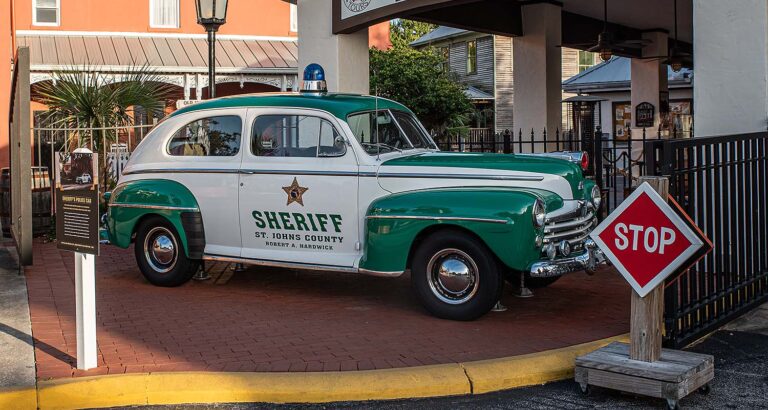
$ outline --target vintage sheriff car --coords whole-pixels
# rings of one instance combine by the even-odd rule
[[[158,286],[177,286],[189,280],[204,260],[346,272],[395,277],[409,270],[413,288],[426,309],[438,317],[471,320],[488,312],[500,298],[505,278],[521,289],[547,286],[565,273],[592,269],[602,256],[587,236],[596,223],[596,210],[600,205],[600,190],[575,161],[547,156],[441,152],[409,108],[390,100],[369,96],[315,92],[238,96],[207,101],[176,111],[157,126],[137,147],[111,196],[106,221],[110,243],[127,249],[134,242],[136,261],[148,281]]]

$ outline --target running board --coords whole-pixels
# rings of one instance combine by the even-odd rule
[[[405,272],[390,272],[374,271],[349,267],[315,264],[295,263],[269,260],[253,259],[239,257],[225,256],[220,255],[204,254],[203,260],[216,262],[239,263],[249,265],[264,266],[293,269],[298,269],[333,272],[356,273],[380,277],[398,277]]]

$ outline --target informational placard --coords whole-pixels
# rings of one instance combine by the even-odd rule
[[[648,102],[644,102],[637,105],[635,109],[635,126],[638,128],[648,128],[654,126],[655,114],[655,109],[654,105]]]
[[[58,248],[86,254],[99,255],[99,218],[98,157],[86,149],[78,149],[71,153],[67,152],[58,153],[55,159],[56,165],[56,232]]]

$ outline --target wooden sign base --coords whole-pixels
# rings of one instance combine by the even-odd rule
[[[590,385],[659,398],[666,399],[670,409],[678,408],[678,401],[693,392],[699,390],[704,393],[709,393],[709,384],[714,378],[714,356],[662,348],[660,360],[652,362],[629,359],[629,344],[614,342],[609,345],[576,359],[575,378],[583,393],[588,394]]]

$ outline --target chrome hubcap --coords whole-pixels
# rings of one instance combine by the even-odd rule
[[[144,244],[144,250],[146,259],[150,266],[156,271],[160,273],[166,273],[174,268],[177,258],[177,251],[178,247],[174,235],[167,229],[163,227],[155,227],[147,234]]]
[[[464,303],[472,298],[477,291],[479,283],[478,278],[478,269],[473,259],[463,251],[456,249],[444,249],[434,255],[430,260],[427,267],[429,285],[434,295],[443,302],[456,305]]]

